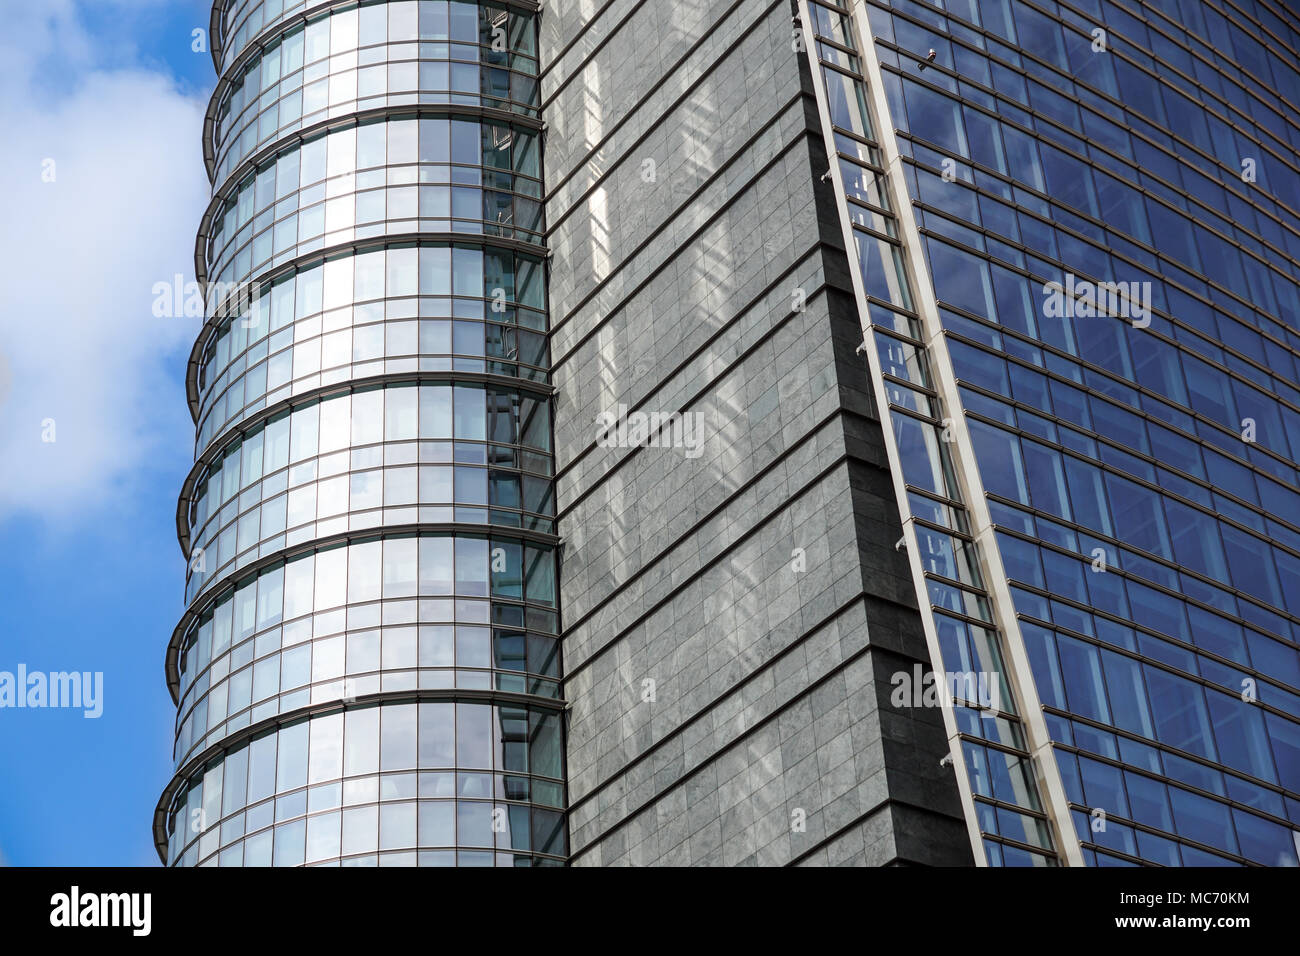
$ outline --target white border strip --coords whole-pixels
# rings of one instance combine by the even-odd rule
[[[1025,648],[1022,643],[1010,593],[950,359],[920,235],[903,172],[901,154],[892,123],[882,123],[879,118],[891,116],[874,42],[863,34],[862,24],[868,23],[864,0],[851,0],[855,44],[867,79],[875,136],[890,183],[895,216],[900,226],[903,252],[914,280],[913,292],[932,375],[944,409],[958,412],[950,416],[954,467],[982,563],[1011,690],[1016,701],[1057,852],[1067,866],[1083,866],[1084,861]],[[928,599],[926,579],[917,547],[878,354],[873,346],[865,349],[898,503],[908,542],[908,556],[933,667],[943,671],[942,655]],[[874,339],[851,226],[844,214],[847,202],[831,129],[829,110],[820,72],[808,0],[799,0],[800,18],[832,176],[864,341]],[[948,695],[940,695],[945,726],[967,825],[977,865],[988,865],[954,715]]]

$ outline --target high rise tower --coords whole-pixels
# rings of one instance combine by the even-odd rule
[[[1080,0],[1076,2],[799,0],[799,21],[817,65],[818,110],[827,145],[838,153],[832,177],[877,401],[889,407],[889,449],[917,592],[925,596],[927,637],[936,671],[959,676],[945,722],[977,861],[994,865],[1296,865],[1300,836],[1300,288],[1300,71],[1300,21],[1293,6],[1262,0]]]
[[[1296,865],[1300,848],[1300,15],[1279,0],[552,0],[541,10],[524,0],[218,1],[211,32],[220,77],[203,142],[215,193],[195,251],[212,307],[189,364],[197,459],[177,509],[189,608],[168,647],[168,678],[179,705],[175,774],[154,818],[160,855],[180,864],[736,865]]]
[[[563,746],[541,160],[535,5],[515,2],[298,2],[231,0],[214,4],[210,37],[220,77],[205,123],[204,152],[214,192],[195,245],[196,271],[208,287],[209,314],[192,352],[187,383],[197,430],[196,462],[177,503],[177,530],[189,565],[186,612],[167,649],[167,678],[178,705],[174,778],[157,806],[154,839],[168,864],[546,865],[565,860]]]

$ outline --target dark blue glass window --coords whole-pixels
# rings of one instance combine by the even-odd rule
[[[980,422],[970,421],[969,426],[979,465],[983,485],[986,491],[1028,505],[1029,497],[1024,476],[1024,467],[1021,457],[1019,440],[1014,436]]]
[[[1142,549],[1168,559],[1172,556],[1159,495],[1131,481],[1112,474],[1106,474],[1105,481],[1118,532],[1124,540]]]
[[[1158,740],[1168,745],[1211,760],[1216,757],[1211,727],[1201,688],[1197,685],[1150,665],[1143,665],[1150,697],[1150,702]]]
[[[1169,831],[1173,831],[1173,821],[1165,785],[1148,777],[1125,770],[1124,777],[1132,807],[1131,818],[1139,823]]]
[[[1240,697],[1231,697],[1211,690],[1206,692],[1222,762],[1229,766],[1269,782],[1276,782],[1276,775],[1270,754],[1263,713],[1256,705],[1244,702]]]
[[[1233,853],[1237,852],[1238,848],[1230,809],[1225,805],[1177,787],[1170,787],[1170,795],[1178,833],[1197,841]]]
[[[1130,817],[1128,802],[1123,785],[1123,775],[1119,768],[1080,756],[1078,760],[1085,796],[1090,807],[1103,809],[1107,814],[1125,817]]]
[[[1099,659],[1096,648],[1080,640],[1059,634],[1057,640],[1069,709],[1078,714],[1102,722],[1109,722],[1109,716]]]
[[[1152,737],[1153,731],[1140,664],[1135,660],[1105,649],[1100,649],[1115,726],[1148,738]]]

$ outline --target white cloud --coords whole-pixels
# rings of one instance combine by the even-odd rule
[[[12,5],[0,43],[0,188],[5,226],[0,233],[0,519],[23,511],[63,519],[112,502],[159,449],[188,449],[193,430],[178,381],[183,374],[183,357],[198,328],[197,319],[160,319],[152,316],[153,285],[178,273],[191,278],[194,234],[209,193],[199,146],[205,100],[180,91],[170,75],[122,66],[119,49],[113,65],[104,65],[71,0],[46,0],[39,4]],[[54,443],[41,441],[48,418],[54,421]],[[54,182],[41,180],[52,159]]]

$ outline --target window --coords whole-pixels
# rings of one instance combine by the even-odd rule
[[[1008,171],[1015,179],[1039,191],[1046,191],[1042,168],[1039,161],[1037,142],[1027,134],[1004,125],[1002,129],[1006,150]]]
[[[1177,787],[1170,787],[1169,791],[1178,833],[1197,841],[1233,853],[1237,853],[1238,847],[1232,823],[1232,817],[1227,806]]]
[[[1228,581],[1228,572],[1221,540],[1218,533],[1218,522],[1206,515],[1165,497],[1163,503],[1168,518],[1173,540],[1174,553],[1177,562],[1219,581]]]
[[[389,538],[383,542],[383,595],[387,598],[416,596],[417,591],[417,538]]]
[[[449,768],[455,766],[456,714],[456,704],[448,702],[435,702],[418,704],[418,744],[419,764],[421,768]]]
[[[454,539],[449,537],[431,537],[427,536],[419,538],[419,595],[449,595],[454,593],[453,557]]]
[[[381,745],[380,766],[383,771],[412,769],[416,767],[417,753],[417,704],[401,704],[382,707],[381,723]],[[412,818],[411,828],[413,837],[414,822]],[[414,814],[414,805],[410,809]]]
[[[478,704],[456,703],[456,732],[457,766],[464,768],[492,769],[492,730],[493,718],[491,706]]]
[[[1137,822],[1168,831],[1173,831],[1174,827],[1165,785],[1152,779],[1130,771],[1124,771],[1124,779],[1131,805],[1131,818]]]
[[[384,429],[383,407],[386,390],[379,388],[353,393],[351,405],[351,442],[353,446],[382,442]],[[334,400],[323,404],[323,409],[336,404],[346,406],[346,401]],[[328,450],[323,441],[322,451]],[[324,436],[324,414],[323,416],[322,432]],[[347,444],[345,440],[340,447]]]
[[[455,830],[455,803],[451,801],[421,801],[418,806],[418,838],[420,847],[437,846],[452,846],[456,845]]]
[[[394,247],[387,250],[386,290],[388,296],[411,296],[419,293],[419,275],[418,260],[420,249],[413,247]],[[399,208],[390,211],[391,218],[409,218],[415,214],[413,210]],[[399,193],[406,196],[410,191],[396,191],[390,190],[390,194]]]
[[[522,600],[524,596],[523,583],[523,548],[518,542],[497,539],[492,542],[491,561],[491,594],[495,596]],[[474,469],[481,474],[486,474],[480,470]]]
[[[343,675],[345,646],[343,635],[317,640],[312,646],[312,668],[311,679],[313,683],[317,682],[337,679]]]
[[[343,766],[343,733],[344,715],[340,713],[315,718],[311,722],[309,768],[308,782],[313,784],[341,778]]]
[[[352,545],[348,550],[348,581],[347,598],[350,603],[369,601],[378,599],[381,595],[381,555],[382,541],[370,541]]]
[[[487,414],[485,389],[458,385],[453,387],[454,395],[454,433],[458,439],[481,440],[486,439]]]
[[[346,667],[349,674],[353,675],[370,673],[380,668],[380,640],[378,632],[370,632],[354,633],[347,635]]]
[[[306,820],[298,820],[292,823],[278,825],[274,831],[274,866],[300,866],[304,861]]]
[[[929,89],[909,79],[903,81],[910,132],[917,137],[939,146],[954,154],[969,158],[963,126],[961,103]]]
[[[458,844],[462,846],[494,846],[492,819],[493,804],[482,802],[459,801],[456,805],[457,809]]]
[[[1101,808],[1110,813],[1125,817],[1130,816],[1127,797],[1124,789],[1122,771],[1118,768],[1080,756],[1078,760],[1085,797],[1091,806]]]
[[[1278,607],[1285,607],[1272,558],[1272,548],[1263,542],[1231,526],[1217,522],[1224,541],[1228,566],[1235,586],[1263,601]]]
[[[1189,355],[1183,355],[1183,361],[1193,409],[1236,431],[1240,426],[1228,378],[1224,374],[1201,360]]]
[[[344,855],[366,852],[372,852],[377,848],[378,838],[378,806],[369,806],[345,810],[342,814],[343,827],[341,850]]]
[[[419,667],[452,667],[454,663],[454,628],[449,625],[429,625],[419,627]]]
[[[314,607],[318,610],[341,605],[345,602],[349,550],[343,546],[320,551],[315,555],[315,592],[317,596]]]
[[[1147,700],[1140,664],[1135,660],[1102,648],[1100,652],[1115,726],[1150,739],[1154,733],[1147,704]]]
[[[991,268],[996,301],[996,313],[990,317],[1002,325],[1033,337],[1038,332],[1035,320],[1036,307],[1031,280],[995,264]],[[1048,323],[1062,325],[1058,320],[1048,319]]]
[[[1003,151],[1000,133],[1000,124],[994,119],[968,105],[964,105],[963,112],[970,149],[970,158],[975,162],[992,168],[1003,174],[1007,173],[1006,158]]]
[[[1124,541],[1172,561],[1169,538],[1161,505],[1161,496],[1127,479],[1108,473],[1105,478],[1118,532]]]
[[[823,66],[822,71],[828,98],[828,105],[832,124],[840,128],[852,132],[865,139],[871,140],[875,138],[871,126],[865,103],[865,92],[857,79]]]
[[[278,757],[275,787],[279,793],[306,785],[308,753],[307,749],[309,725],[307,721],[302,721],[291,726],[282,728],[279,733]]]
[[[1059,648],[1067,698],[1072,711],[1101,722],[1109,722],[1109,711],[1106,701],[1101,669],[1096,648],[1077,639],[1057,634],[1057,643]]]
[[[483,281],[483,254],[481,250],[457,247],[453,251],[453,289],[456,295],[482,298],[484,294]]]
[[[489,549],[487,540],[476,538],[456,538],[455,543],[455,561],[456,583],[455,591],[457,595],[486,597],[489,593]]]
[[[453,436],[452,387],[444,385],[419,387],[419,437],[425,439],[445,439]],[[466,401],[471,401],[467,396]]]
[[[1098,216],[1098,206],[1089,167],[1060,150],[1045,144],[1040,144],[1039,148],[1046,180],[1047,192],[1056,200],[1094,217]]]
[[[247,790],[249,747],[243,747],[233,753],[227,755],[224,761],[224,783],[222,809],[222,816],[228,815],[247,806]]]
[[[415,627],[389,627],[384,630],[382,645],[382,665],[385,670],[393,670],[413,668],[418,665],[417,642],[417,631]]]
[[[1269,866],[1296,867],[1298,863],[1294,831],[1235,807],[1231,812],[1243,855],[1256,862]]]
[[[306,822],[306,854],[305,858],[307,862],[329,859],[338,856],[340,852],[341,822],[341,813],[335,812],[309,817]]]
[[[421,295],[435,295],[446,296],[452,293],[452,276],[451,271],[452,251],[450,247],[426,247],[419,248],[419,291]]]
[[[345,713],[344,758],[344,772],[346,776],[374,773],[379,769],[379,732],[380,708],[372,707],[356,710],[350,710]]]
[[[1151,710],[1156,727],[1157,739],[1168,745],[1211,760],[1216,758],[1213,735],[1201,687],[1150,665],[1142,665],[1150,693]]]
[[[1071,515],[1064,471],[1059,453],[1031,441],[1023,441],[1021,445],[1024,457],[1023,461],[1028,478],[1032,502],[1035,508],[1069,520]]]
[[[1057,658],[1053,631],[1021,621],[1020,629],[1029,658],[1040,700],[1044,705],[1064,709],[1066,705],[1065,693]]]
[[[363,301],[382,298],[384,294],[384,250],[377,250],[356,255],[354,261],[354,294],[357,301]],[[383,191],[372,194],[382,204]],[[382,218],[383,208],[381,204],[379,211],[377,218]]]
[[[1263,712],[1256,706],[1212,690],[1207,690],[1206,694],[1222,761],[1229,766],[1271,783],[1278,782],[1271,757]]]
[[[893,414],[894,430],[904,477],[907,483],[941,495],[948,495],[947,469],[944,454],[933,426],[900,414]]]
[[[926,243],[929,253],[936,295],[940,300],[983,318],[995,318],[998,314],[995,310],[993,294],[986,260],[943,243],[927,238]]]
[[[1028,505],[1029,498],[1019,440],[1014,436],[980,422],[970,420],[969,426],[985,491]]]

